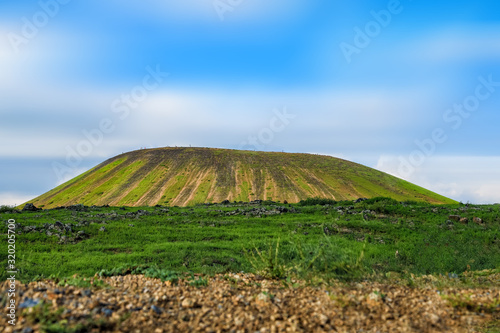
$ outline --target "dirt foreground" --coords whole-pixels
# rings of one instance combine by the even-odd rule
[[[50,280],[17,285],[18,293],[17,325],[13,326],[8,323],[7,300],[8,283],[1,284],[1,297],[0,332],[173,332],[393,332],[498,332],[500,287],[472,289],[453,287],[436,287],[432,284],[410,288],[398,283],[385,284],[371,282],[346,284],[319,288],[293,285],[248,274],[228,274],[207,278],[208,286],[193,286],[183,279],[176,284],[138,275],[131,275],[89,279],[93,286],[107,284],[103,287],[81,288],[67,285],[61,286]]]

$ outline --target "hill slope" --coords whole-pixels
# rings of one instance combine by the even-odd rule
[[[219,202],[227,199],[233,201],[267,200],[296,202],[309,197],[319,197],[342,200],[366,197],[387,196],[401,201],[406,200],[426,201],[433,203],[453,203],[454,201],[405,181],[359,164],[327,156],[285,153],[245,151],[203,148],[159,148],[134,151],[113,157],[81,175],[36,198],[32,202],[39,207],[50,208],[75,204],[125,206],[150,206],[158,204],[183,206],[207,202]]]

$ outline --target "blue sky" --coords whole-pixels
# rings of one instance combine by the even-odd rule
[[[39,1],[2,1],[0,5],[0,204],[20,204],[114,155],[143,147],[186,146],[218,147],[327,154],[347,159],[388,172],[463,202],[486,203],[500,202],[500,109],[500,4],[496,1],[443,1],[436,3],[413,0],[370,1],[240,0],[184,0],[116,1],[43,0]],[[109,125],[106,132],[101,126],[103,121]]]

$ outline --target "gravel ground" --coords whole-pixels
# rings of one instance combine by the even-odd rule
[[[285,286],[282,282],[263,279],[259,276],[248,274],[230,274],[207,277],[208,286],[195,287],[182,279],[177,285],[138,275],[130,275],[87,279],[94,285],[108,284],[104,287],[81,288],[73,286],[61,286],[50,280],[33,282],[28,285],[18,284],[20,306],[17,325],[13,327],[7,323],[6,301],[8,284],[2,283],[1,305],[4,309],[0,315],[0,332],[44,332],[43,327],[60,327],[59,332],[92,332],[335,332],[476,332],[477,328],[500,319],[500,287],[472,289],[452,287],[439,288],[422,286],[411,288],[395,283],[376,283],[372,282],[345,284],[320,288],[304,286]],[[75,330],[79,323],[81,330]]]

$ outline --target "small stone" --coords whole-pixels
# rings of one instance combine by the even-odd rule
[[[161,309],[158,307],[154,305],[151,306],[151,311],[152,309],[155,313],[160,314],[163,312],[162,309]]]
[[[328,321],[329,319],[326,315],[322,314],[319,314],[319,318],[321,325],[325,325]]]
[[[440,317],[437,315],[433,313],[430,313],[428,316],[429,319],[432,324],[435,325],[440,322]]]
[[[113,311],[107,308],[102,308],[101,312],[106,316],[109,317],[113,314]]]
[[[269,301],[269,297],[268,295],[264,293],[261,293],[257,295],[256,299],[256,303],[261,306],[265,304]]]
[[[25,308],[30,308],[35,306],[39,304],[40,301],[37,299],[26,298],[24,301],[25,302],[20,303],[19,306],[20,309]]]
[[[366,303],[371,306],[375,306],[379,302],[381,298],[379,294],[375,292],[373,292],[369,294],[367,298]]]
[[[184,308],[192,308],[194,305],[195,304],[193,300],[188,298],[184,299],[181,303],[181,306]]]

